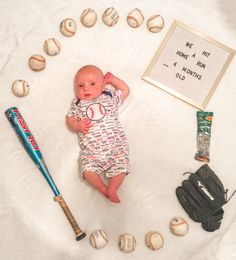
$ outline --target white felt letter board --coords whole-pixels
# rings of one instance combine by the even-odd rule
[[[176,20],[171,27],[144,74],[142,78],[146,81],[156,86],[199,109],[204,109],[230,63],[235,53],[234,50],[203,34]]]

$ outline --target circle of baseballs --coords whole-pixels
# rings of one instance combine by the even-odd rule
[[[92,121],[96,121],[100,120],[104,117],[106,112],[105,108],[102,104],[98,103],[93,103],[95,104],[92,104],[87,107],[86,114],[89,120],[90,119]]]
[[[189,226],[187,222],[184,218],[178,217],[174,217],[176,218],[171,219],[170,224],[170,229],[172,233],[179,236],[183,236],[187,234],[189,229]]]
[[[86,27],[90,27],[94,26],[97,20],[97,16],[96,12],[92,9],[90,8],[85,9],[81,14],[80,19],[80,20],[82,24]]]
[[[46,40],[45,39],[44,46],[44,51],[50,56],[54,56],[59,54],[61,49],[61,46],[58,40],[54,38],[50,38]]]
[[[60,32],[65,36],[70,37],[74,35],[75,35],[77,28],[76,21],[74,19],[70,18],[65,18],[67,19],[62,20],[60,24]]]
[[[46,66],[46,60],[43,55],[37,54],[32,55],[29,59],[28,62],[29,67],[34,71],[39,71],[43,70]]]
[[[73,36],[76,32],[77,28],[77,25],[74,19],[70,18],[65,18],[67,19],[62,20],[60,24],[60,30],[63,35],[69,37]],[[43,48],[46,54],[50,56],[54,56],[60,54],[61,46],[58,40],[54,38],[50,38],[45,40]],[[144,17],[141,11],[137,7],[128,13],[127,18],[127,22],[131,27],[136,28],[140,26],[144,22]],[[109,7],[103,12],[102,18],[103,22],[108,26],[114,26],[118,22],[119,18],[119,14],[117,10],[113,7]],[[83,25],[87,27],[91,27],[94,26],[97,20],[97,15],[95,11],[91,8],[87,8],[81,13],[80,20]],[[159,15],[154,15],[150,17],[147,21],[147,27],[150,32],[156,33],[162,30],[164,26],[164,20],[162,16],[158,14]],[[34,54],[29,58],[28,63],[29,67],[34,71],[39,71],[43,70],[46,66],[46,60],[42,55],[38,54]],[[26,96],[29,91],[29,87],[26,87],[24,94],[15,94],[18,93],[17,90],[13,90],[16,92],[14,94],[19,96]],[[15,84],[17,86],[21,84]],[[99,120],[98,118],[93,120]],[[24,92],[19,92],[19,93],[23,93]],[[102,118],[100,114],[99,118],[100,117]]]
[[[150,231],[146,234],[145,238],[145,242],[148,248],[150,248],[152,250],[157,250],[163,247],[164,241],[163,237],[159,232],[155,231]]]
[[[30,90],[30,88],[28,82],[24,80],[15,80],[12,85],[12,91],[15,96],[19,97],[23,97],[28,95]]]
[[[163,29],[164,25],[164,20],[162,16],[158,14],[156,15],[152,15],[147,21],[147,27],[150,32],[155,33],[159,32]]]
[[[134,9],[128,13],[127,17],[127,21],[128,25],[129,25],[134,28],[136,28],[140,26],[143,22],[144,21],[144,17],[141,11],[137,8]]]
[[[134,251],[136,247],[136,241],[135,237],[131,234],[127,233],[120,235],[118,242],[119,246],[119,249],[124,252],[126,253],[130,253]]]
[[[102,19],[105,25],[110,26],[110,27],[115,25],[118,21],[119,17],[119,14],[117,10],[113,7],[108,7],[110,8],[107,8],[104,12],[102,16]]]
[[[101,229],[100,229],[93,231],[90,236],[90,243],[95,249],[99,249],[103,248],[107,245],[108,241],[108,237],[105,231]]]

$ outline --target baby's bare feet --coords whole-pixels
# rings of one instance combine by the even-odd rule
[[[120,203],[120,200],[116,192],[114,191],[112,191],[108,189],[107,192],[107,196],[112,202],[116,203]]]

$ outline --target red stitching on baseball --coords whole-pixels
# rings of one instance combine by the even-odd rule
[[[91,112],[91,118],[94,118],[94,111],[92,107],[90,106],[89,108]]]
[[[100,103],[99,106],[99,110],[103,116],[105,113],[104,112],[104,108]]]

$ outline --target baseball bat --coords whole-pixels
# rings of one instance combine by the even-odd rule
[[[35,139],[32,134],[23,118],[20,113],[17,107],[12,107],[4,111],[7,117],[15,131],[19,139],[26,151],[33,161],[37,166],[49,185],[55,196],[54,200],[59,203],[68,220],[74,231],[76,236],[76,240],[78,241],[84,238],[87,235],[80,228],[77,223],[66,203],[59,191],[51,176],[45,163],[44,159]]]

